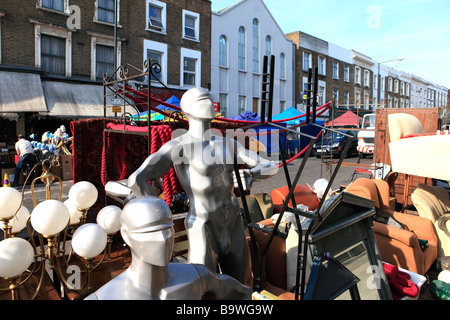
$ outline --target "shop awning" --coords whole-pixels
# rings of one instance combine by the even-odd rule
[[[41,112],[40,115],[45,116],[74,119],[104,117],[104,102],[103,85],[83,84],[43,80],[42,84],[48,111],[49,112]],[[111,108],[107,108],[107,117],[115,115],[112,112]]]
[[[0,117],[1,119],[5,119],[11,121],[16,121],[16,123],[19,119],[19,114],[17,113],[0,113]]]
[[[2,71],[0,73],[0,112],[8,112],[6,113],[15,112],[43,112],[47,111],[40,76],[41,75],[29,73]]]

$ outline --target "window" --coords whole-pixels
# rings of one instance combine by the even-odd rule
[[[370,86],[370,82],[369,77],[370,74],[368,70],[364,70],[364,85],[365,87],[369,87]]]
[[[238,31],[238,68],[241,70],[245,70],[245,31],[244,27],[241,26]]]
[[[333,89],[333,98],[335,102],[335,104],[339,104],[339,90],[337,89]]]
[[[166,26],[166,3],[158,1],[152,0],[154,1],[147,0],[147,17],[146,30],[151,31],[161,32],[165,32]]]
[[[381,77],[380,84],[380,90],[384,92],[385,88],[385,78],[383,77]]]
[[[222,93],[220,93],[219,96],[220,110],[222,117],[227,117],[227,112],[228,106],[227,101],[228,103],[228,94]]]
[[[151,70],[152,72],[152,76],[151,81],[157,81],[157,79],[166,84],[167,82],[167,72],[168,68],[167,64],[168,48],[167,44],[149,40],[144,40],[144,49],[143,47],[144,54],[143,59],[145,63],[149,58],[149,67],[151,67],[153,63],[158,63],[160,66],[160,72],[155,72],[155,69]]]
[[[201,87],[201,52],[185,48],[181,48],[181,67],[182,65],[180,84],[181,82],[181,86],[185,86],[189,87],[194,86]]]
[[[228,65],[228,61],[227,52],[228,54],[227,40],[226,36],[222,35],[221,35],[219,39],[219,65],[222,66],[226,66]]]
[[[333,78],[335,79],[339,79],[339,66],[338,62],[333,62]]]
[[[303,52],[303,71],[307,71],[312,67],[311,62],[311,54],[306,52]]]
[[[271,69],[270,62],[271,64],[272,46],[272,40],[270,36],[267,36],[265,40],[265,54],[268,58],[268,69],[269,73]]]
[[[285,55],[286,54],[282,53],[280,55],[280,78],[282,79],[286,79],[286,62]]]
[[[350,70],[349,66],[344,66],[344,80],[345,82],[349,82],[350,76]]]
[[[318,61],[318,72],[320,75],[324,75],[326,74],[326,70],[325,63],[326,59],[323,57],[319,56]]]
[[[66,53],[65,49],[66,43],[65,39],[42,34],[41,37],[41,69],[49,73],[61,75],[65,75],[65,63]]]
[[[401,82],[400,87],[401,92],[400,90],[400,92],[402,96],[405,95],[405,83],[403,82]]]
[[[115,0],[97,0],[97,20],[100,21],[111,23],[115,23],[114,18],[115,4]]]
[[[88,32],[91,36],[91,80],[95,81],[103,79],[103,74],[106,73],[108,77],[112,76],[116,70],[114,64],[114,37],[112,36],[101,35],[96,33],[92,33]],[[117,41],[116,55],[117,59],[116,64],[116,69],[121,63],[121,41]]]
[[[183,38],[191,40],[199,40],[199,23],[200,17],[198,13],[193,12],[185,10],[183,10]]]
[[[246,96],[239,96],[238,99],[238,114],[244,113],[246,110]]]
[[[286,110],[286,101],[280,101],[280,112],[282,112]]]
[[[157,51],[147,50],[147,59],[149,59],[149,65],[152,69],[151,76],[151,81],[163,81],[161,68],[162,62],[163,53]],[[158,64],[160,66],[158,71],[157,65],[154,64]]]
[[[347,91],[345,91],[344,94],[344,103],[348,110],[349,106],[349,100],[350,100],[349,96],[349,92]]]
[[[102,80],[105,72],[109,76],[113,75],[115,71],[114,60],[114,47],[112,47],[101,45],[96,45],[96,70],[95,72],[96,76],[96,80]]]
[[[318,105],[320,106],[324,105],[325,97],[325,87],[321,86],[319,86],[318,91]]]
[[[253,72],[257,73],[258,71],[259,73],[259,21],[256,19],[253,20],[252,29],[252,48]]]
[[[391,92],[392,92],[392,84],[393,86],[392,78],[389,77],[388,80],[388,91]]]
[[[359,109],[360,105],[361,107],[361,93],[358,91],[356,91],[355,94],[355,103]]]
[[[378,76],[374,74],[373,77],[373,85],[374,89],[377,89],[378,88],[378,84],[376,83],[378,83],[377,78]]]
[[[194,86],[196,82],[196,65],[197,61],[196,59],[188,58],[184,57],[184,84],[187,85]]]
[[[355,83],[357,84],[361,84],[361,69],[359,67],[355,67]]]
[[[398,80],[394,80],[394,93],[398,93],[399,91],[399,84]]]
[[[30,18],[30,22],[34,24],[34,28],[35,50],[34,54],[35,58],[35,67],[50,73],[62,75],[67,77],[71,77],[72,63],[72,49],[71,45],[72,41],[72,32],[67,29],[68,28],[59,27],[41,22]]]
[[[41,5],[42,7],[51,9],[59,11],[64,12],[64,0],[42,0]]]

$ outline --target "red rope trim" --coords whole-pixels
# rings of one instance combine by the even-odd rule
[[[125,86],[125,92],[123,89],[119,89],[118,92],[125,95],[128,98],[139,104],[143,105],[147,105],[148,95],[140,91],[132,89],[131,87]],[[215,120],[230,122],[238,123],[247,124],[259,123],[259,121],[252,121],[231,119],[220,117],[216,117]],[[172,104],[170,104],[162,100],[156,98],[152,96],[150,96],[151,101],[154,101],[160,104],[174,109],[181,112],[181,108]],[[280,123],[289,121],[297,119],[302,117],[306,115],[306,113],[293,117],[284,119],[274,120],[271,122],[276,123]],[[157,112],[167,116],[171,115],[155,107],[150,106],[150,109]],[[324,108],[328,109],[331,105],[331,102],[327,102],[327,103],[320,107],[315,110],[318,111]],[[141,99],[137,98],[130,94],[130,92],[140,97],[145,99],[145,102]]]

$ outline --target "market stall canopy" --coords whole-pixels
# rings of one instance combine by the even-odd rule
[[[103,85],[79,84],[54,81],[42,81],[42,84],[48,111],[47,113],[40,112],[41,115],[63,118],[77,119],[82,118],[87,118],[104,117],[104,102]],[[115,116],[111,108],[107,108],[106,117]],[[108,106],[112,105],[111,101],[107,102]],[[111,100],[109,96],[107,100]]]
[[[40,75],[31,73],[13,72],[2,71],[0,74],[0,112],[46,112],[47,109],[41,82]]]
[[[180,107],[180,99],[177,98],[179,97],[173,96],[171,97],[164,102],[166,102],[175,106]],[[162,105],[158,105],[157,108],[163,111],[178,111],[178,110],[171,108],[167,106],[160,104]]]
[[[277,115],[272,118],[274,120],[279,120],[288,119],[302,115],[302,113],[295,108],[294,107],[290,107],[278,115]],[[304,116],[302,121],[301,118],[299,118],[287,121],[286,124],[289,125],[297,125],[301,123],[303,121],[305,121],[305,117]]]
[[[360,122],[362,118],[351,111],[349,110],[340,116],[326,123],[325,126],[359,126]]]

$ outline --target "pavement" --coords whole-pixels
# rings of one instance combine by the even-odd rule
[[[315,181],[319,179],[324,178],[330,181],[336,167],[336,163],[329,166],[321,158],[309,157],[306,161],[305,166],[298,180],[297,184],[307,184],[312,187]],[[372,164],[373,160],[372,157],[365,158],[353,157],[349,157],[344,159],[340,167],[337,172],[331,187],[331,190],[336,190],[342,185],[348,185],[351,181],[352,176],[356,168],[360,168]],[[254,182],[251,191],[252,194],[256,194],[269,191],[281,187],[286,186],[287,182],[284,168],[280,167],[277,174],[270,179],[258,182]],[[298,158],[287,164],[289,176],[292,182],[297,174],[304,158]],[[368,175],[359,174],[354,177],[369,177]],[[332,163],[336,162],[340,159],[338,158],[331,159]]]

